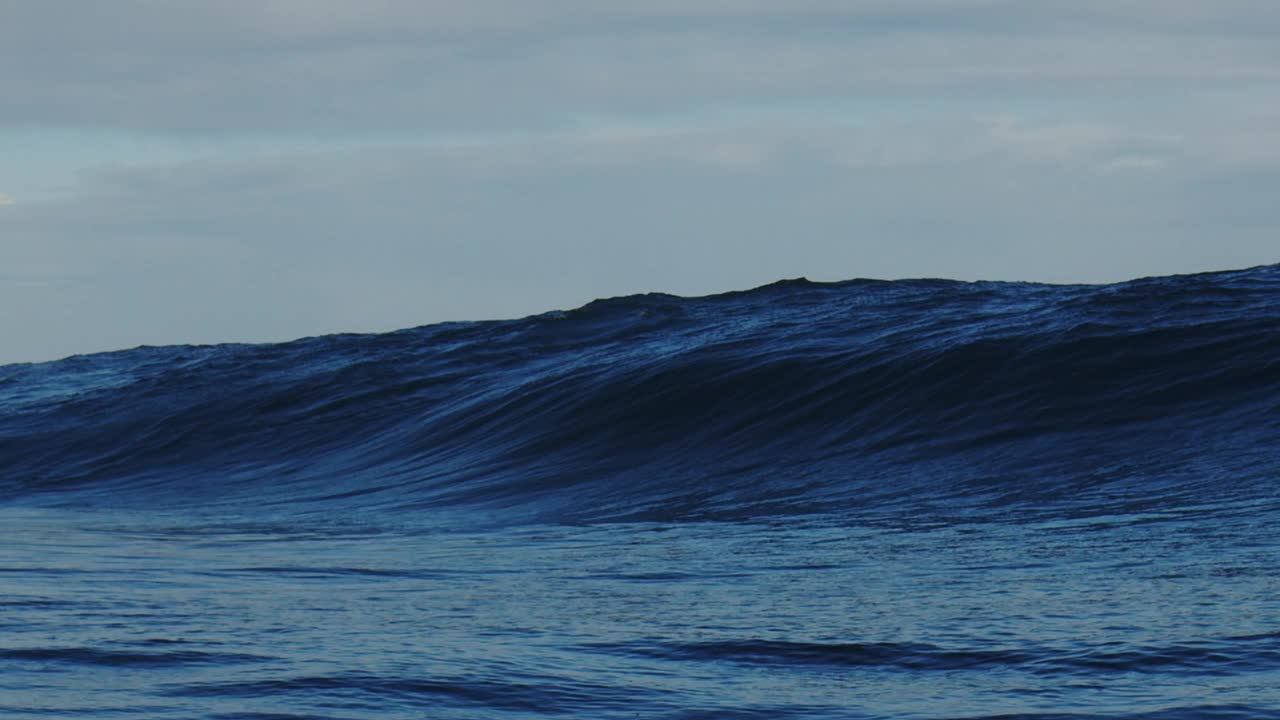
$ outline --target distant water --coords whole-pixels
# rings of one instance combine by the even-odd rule
[[[282,344],[149,348],[0,368],[0,717],[255,720],[473,718],[1054,718],[1280,718],[1280,266],[1096,286],[863,280],[826,284],[796,280],[714,297],[632,296],[514,321],[444,324],[379,335],[328,336]]]

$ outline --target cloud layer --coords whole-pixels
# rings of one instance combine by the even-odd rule
[[[267,340],[343,330],[381,330],[441,320],[521,315],[631,291],[714,292],[801,275],[817,279],[912,276],[1087,281],[1275,262],[1280,155],[1280,5],[1249,2],[820,1],[546,2],[167,2],[132,0],[103,5],[21,2],[0,25],[0,136],[47,138],[23,159],[42,168],[0,170],[0,331],[12,339],[0,363],[149,343]]]
[[[195,3],[140,0],[88,5],[55,1],[21,3],[0,28],[0,81],[10,99],[1,121],[7,124],[103,126],[171,132],[339,132],[524,128],[533,123],[556,125],[581,114],[677,111],[692,105],[775,103],[831,98],[951,97],[971,101],[1052,96],[1120,101],[1209,88],[1242,92],[1273,88],[1280,79],[1280,5],[1239,0],[1212,3],[1160,0],[1091,2],[951,1],[733,2],[708,0],[604,3],[563,0],[532,4],[515,0],[451,3],[383,0],[363,3],[301,1]]]

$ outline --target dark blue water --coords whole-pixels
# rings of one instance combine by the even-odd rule
[[[145,348],[0,369],[0,718],[207,718],[225,720],[437,718],[1280,718],[1280,266],[1096,286],[921,281],[788,282],[707,298],[639,295],[514,321],[444,324],[379,335],[330,336],[274,345]]]

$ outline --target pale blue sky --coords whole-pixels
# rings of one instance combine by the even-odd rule
[[[380,331],[446,320],[510,317],[579,305],[597,297],[651,291],[700,294],[750,287],[782,278],[913,277],[1093,282],[1280,262],[1280,4],[1245,0],[1043,0],[686,0],[675,2],[337,0],[17,2],[0,9],[0,337],[0,364],[150,344],[267,341],[341,331]]]

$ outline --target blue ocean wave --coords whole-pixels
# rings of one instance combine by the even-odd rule
[[[922,506],[943,501],[1004,512],[1040,512],[1060,504],[1136,512],[1212,499],[1241,501],[1266,494],[1280,462],[1280,265],[1092,286],[926,280],[819,283],[793,279],[747,291],[694,299],[654,294],[595,301],[575,310],[506,321],[442,324],[377,335],[335,335],[279,344],[152,347],[0,368],[0,498],[15,504],[180,507],[226,504],[289,510],[464,511],[542,519],[728,519]]]

